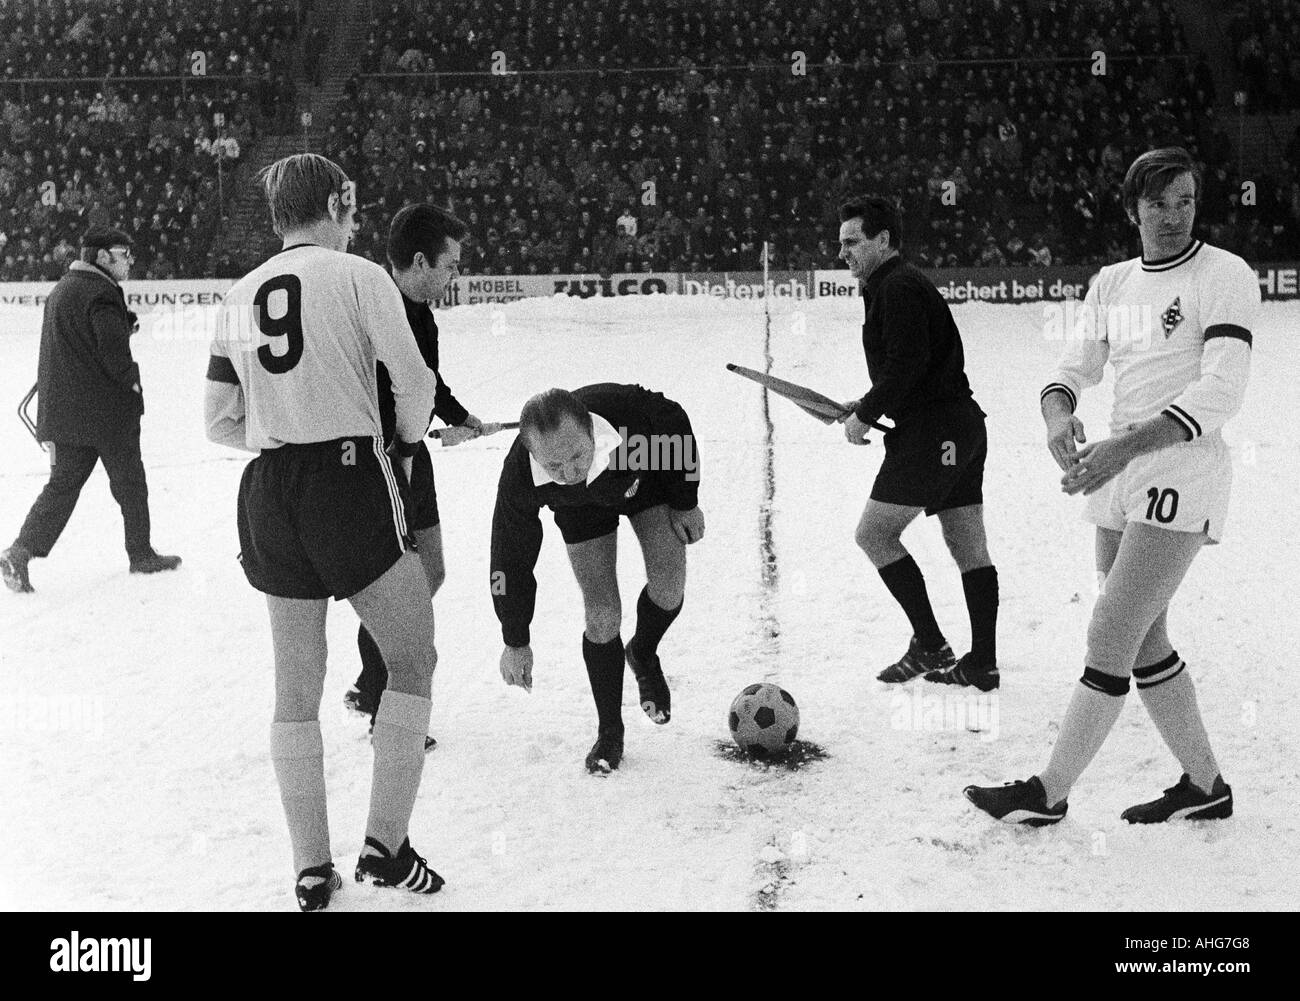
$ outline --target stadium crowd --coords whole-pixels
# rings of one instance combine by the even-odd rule
[[[820,267],[836,259],[834,207],[848,192],[883,190],[903,201],[908,254],[924,266],[1090,264],[1136,252],[1117,197],[1124,164],[1152,144],[1185,144],[1206,166],[1201,230],[1208,239],[1257,260],[1300,257],[1300,129],[1275,176],[1239,176],[1231,138],[1217,115],[1212,67],[1188,48],[1173,0],[881,0],[851,6],[811,0],[795,11],[775,0],[717,0],[708,4],[646,0],[497,0],[454,8],[443,0],[374,0],[365,52],[328,126],[324,147],[360,184],[363,210],[356,251],[382,259],[386,220],[405,201],[430,199],[451,205],[471,226],[463,264],[471,274],[757,269],[763,240],[771,240],[775,267]],[[58,275],[77,232],[93,221],[112,221],[141,240],[140,277],[239,273],[256,262],[260,245],[235,260],[210,252],[219,206],[215,160],[233,168],[260,131],[286,131],[296,52],[305,75],[319,83],[324,39],[301,30],[309,0],[172,0],[10,3],[0,2],[0,195],[0,280]],[[1292,6],[1240,0],[1222,14],[1232,58],[1260,108],[1296,106],[1300,92],[1300,17]],[[184,72],[192,51],[203,50],[209,73],[240,77],[177,88],[114,77]],[[24,91],[5,81],[34,76],[78,78],[75,84]]]
[[[1237,67],[1244,78],[1248,108],[1271,112],[1300,109],[1300,4],[1275,0],[1238,0],[1227,10],[1228,36]]]
[[[382,219],[405,200],[443,198],[466,217],[479,238],[467,253],[469,270],[494,273],[749,269],[757,267],[763,238],[772,240],[776,266],[807,268],[834,260],[833,207],[850,190],[893,191],[908,208],[906,237],[912,258],[930,265],[1091,263],[1132,252],[1117,193],[1124,163],[1152,144],[1184,144],[1196,150],[1208,169],[1204,221],[1219,243],[1261,257],[1300,253],[1300,189],[1294,176],[1256,179],[1260,211],[1245,211],[1227,134],[1214,118],[1214,78],[1204,59],[1191,59],[1171,0],[1088,4],[1041,0],[890,0],[847,8],[815,0],[794,16],[777,2],[692,5],[624,0],[613,13],[595,0],[548,0],[538,5],[506,0],[448,12],[435,0],[403,0],[376,7],[364,65],[330,127],[326,145],[371,195],[360,241],[362,253],[382,250]],[[504,76],[460,76],[489,69],[495,59]],[[795,72],[794,53],[806,58],[806,73]],[[1105,53],[1105,66],[1079,54]]]
[[[280,128],[292,107],[293,88],[284,68],[291,64],[300,20],[310,7],[296,0],[152,0],[129,4],[116,0],[59,0],[44,4],[0,3],[0,261],[0,281],[57,279],[76,255],[75,240],[91,225],[113,225],[129,233],[135,242],[140,279],[212,273],[218,266],[209,249],[220,222],[222,185],[218,165],[228,174],[261,130]],[[186,76],[184,88],[178,81],[148,78]]]

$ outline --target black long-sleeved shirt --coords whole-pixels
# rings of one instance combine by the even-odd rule
[[[573,391],[591,413],[599,414],[618,431],[623,440],[622,452],[611,456],[610,465],[589,484],[534,483],[530,457],[521,434],[506,456],[499,483],[492,527],[490,570],[494,606],[506,645],[518,647],[530,643],[529,627],[535,609],[536,581],[533,573],[542,541],[541,508],[596,506],[621,510],[629,504],[629,491],[634,496],[654,484],[674,510],[688,511],[698,506],[698,451],[687,414],[679,404],[641,386],[606,383],[586,386]],[[645,462],[636,462],[637,449],[671,441],[677,449],[670,454],[691,460],[669,463],[677,468],[644,469]],[[667,455],[671,452],[666,448],[656,454]]]
[[[427,303],[409,298],[403,293],[402,299],[408,321],[418,346],[428,368],[434,372],[437,383],[434,406],[431,417],[436,416],[449,425],[461,425],[468,416],[468,411],[457,401],[439,373],[438,328],[432,312]],[[390,377],[383,363],[377,363],[377,391],[385,446],[391,446],[396,432],[395,404]]]
[[[932,407],[973,398],[965,371],[961,338],[947,303],[923,273],[900,256],[884,262],[869,276],[862,291],[864,305],[863,344],[872,388],[860,401],[854,413],[868,425],[885,414],[897,424]]]

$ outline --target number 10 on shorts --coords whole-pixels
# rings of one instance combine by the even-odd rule
[[[1161,524],[1167,524],[1173,521],[1177,514],[1178,500],[1178,492],[1171,488],[1160,489],[1155,487],[1150,487],[1146,494],[1148,501],[1145,517],[1147,521],[1155,521]]]

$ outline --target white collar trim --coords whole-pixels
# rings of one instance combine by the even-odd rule
[[[609,467],[611,457],[623,444],[622,436],[606,419],[593,411],[591,417],[594,442],[593,461],[585,482],[589,485]],[[530,465],[534,486],[540,486],[557,482],[530,453]]]
[[[1204,241],[1194,238],[1191,243],[1182,251],[1170,257],[1149,262],[1144,256],[1141,260],[1141,270],[1148,272],[1160,272],[1174,269],[1194,257],[1204,245]]]

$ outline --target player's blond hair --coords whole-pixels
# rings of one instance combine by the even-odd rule
[[[351,190],[349,179],[341,167],[326,157],[317,154],[303,153],[288,156],[274,162],[258,173],[258,180],[263,186],[270,211],[273,228],[277,235],[293,229],[312,224],[329,216],[329,198],[332,193],[342,196]]]
[[[1192,173],[1194,182],[1196,204],[1198,208],[1201,199],[1202,177],[1199,165],[1186,150],[1180,147],[1166,147],[1150,150],[1136,158],[1127,171],[1122,188],[1122,199],[1125,210],[1134,219],[1137,215],[1137,205],[1139,198],[1156,198],[1177,177],[1184,173]]]

